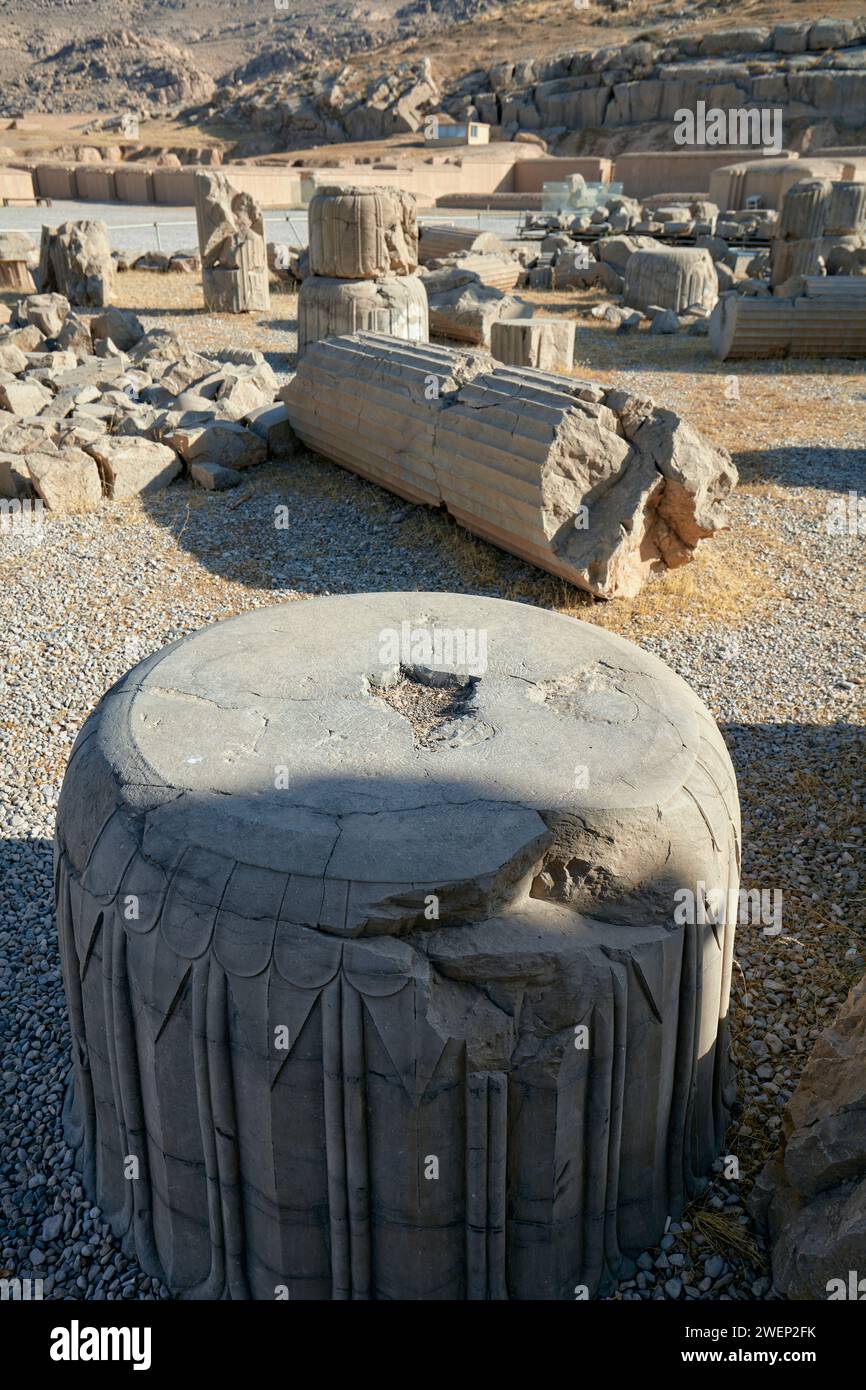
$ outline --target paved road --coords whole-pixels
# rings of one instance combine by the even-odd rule
[[[66,220],[101,219],[109,226],[112,249],[140,253],[160,247],[168,252],[194,248],[197,243],[194,215],[192,208],[74,201],[55,201],[51,207],[22,207],[0,208],[0,231],[24,230],[39,242],[42,224],[54,226]],[[515,239],[519,217],[517,213],[460,212],[444,209],[421,212],[420,220],[469,226],[496,232],[505,239]],[[307,214],[305,210],[269,211],[265,216],[267,239],[304,246],[308,243]]]

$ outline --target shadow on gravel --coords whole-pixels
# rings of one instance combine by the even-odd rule
[[[731,453],[740,474],[741,481],[777,483],[783,486],[817,488],[842,493],[853,490],[862,492],[866,487],[866,445],[862,448],[843,448],[832,446],[803,445],[761,450],[747,450]]]
[[[337,466],[302,451],[297,457],[251,469],[237,489],[210,493],[181,480],[164,491],[140,497],[147,514],[156,525],[172,533],[178,545],[194,557],[205,570],[223,580],[279,595],[401,590],[451,590],[533,600],[546,577],[535,568],[472,537],[442,513],[409,503]]]

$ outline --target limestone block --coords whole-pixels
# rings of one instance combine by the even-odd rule
[[[210,462],[194,462],[190,468],[190,474],[194,481],[206,490],[213,491],[220,491],[229,489],[239,485],[243,480],[243,474],[235,469]]]
[[[267,310],[270,305],[264,223],[260,207],[249,194],[235,191],[224,174],[199,171],[195,176],[196,215],[202,267],[202,280],[205,308],[214,312],[236,313]]]
[[[371,331],[413,342],[427,342],[429,335],[428,299],[423,282],[417,274],[387,274],[375,279],[342,279],[311,275],[304,280],[298,293],[298,358],[302,356],[310,344],[324,338],[361,331]]]
[[[23,351],[13,343],[7,343],[0,341],[0,370],[15,375],[22,373],[28,368],[28,358]]]
[[[86,446],[87,452],[97,461],[107,496],[116,501],[164,489],[181,471],[181,464],[174,450],[165,445],[140,437],[118,437],[110,434]]]
[[[494,322],[491,331],[491,352],[493,357],[502,363],[535,368],[545,372],[570,371],[574,361],[575,322],[571,320],[535,318],[531,320],[515,320]]]
[[[57,338],[70,311],[70,304],[65,295],[53,293],[31,295],[20,301],[17,307],[17,316],[20,323],[34,325],[45,338]]]
[[[317,191],[309,205],[310,271],[313,275],[347,279],[411,274],[418,268],[418,236],[415,197],[396,188],[359,188],[323,187]]]
[[[423,281],[428,301],[430,330],[438,336],[468,343],[489,346],[492,323],[502,319],[531,318],[533,308],[520,299],[483,284],[472,271],[455,266],[428,273]]]
[[[510,248],[497,234],[477,230],[430,223],[423,225],[420,231],[419,250],[420,260],[425,263],[443,259],[454,254],[465,253],[490,254],[508,257]]]
[[[8,411],[20,416],[38,415],[53,399],[51,391],[36,381],[0,381],[0,411]]]
[[[629,259],[626,266],[624,289],[624,304],[643,310],[652,304],[679,313],[691,305],[696,304],[711,310],[718,299],[718,281],[713,262],[707,250],[699,248],[668,247],[661,250],[638,250]]]
[[[244,417],[244,423],[265,442],[269,457],[283,457],[293,454],[297,447],[297,441],[291,426],[287,410],[282,401],[253,410]]]
[[[712,716],[665,664],[604,629],[522,604],[462,595],[415,592],[323,598],[259,609],[205,629],[140,663],[103,698],[76,741],[59,800],[55,848],[57,920],[73,1043],[64,1128],[87,1194],[130,1256],[182,1298],[211,1300],[574,1301],[576,1285],[604,1295],[682,1211],[720,1151],[733,1098],[726,1027],[734,939],[733,912],[681,924],[676,896],[705,884],[736,894],[740,824],[733,768]]]
[[[125,351],[135,345],[144,335],[145,330],[137,316],[131,311],[112,307],[92,319],[89,326],[92,340],[95,344],[98,340],[110,339],[120,351]]]
[[[618,235],[603,238],[593,244],[593,251],[599,261],[612,267],[617,274],[624,277],[627,265],[633,254],[639,250],[664,250],[663,244],[657,241],[654,237],[638,235]]]
[[[514,256],[488,252],[466,252],[429,262],[433,268],[443,268],[452,266],[475,275],[480,283],[507,293],[517,286],[524,269]]]
[[[198,461],[209,461],[237,469],[253,466],[264,461],[267,455],[267,449],[263,440],[239,423],[228,420],[216,420],[204,424],[178,428],[165,436],[165,442],[175,449],[188,464]]]
[[[63,223],[57,228],[43,226],[40,253],[39,282],[42,294],[54,291],[66,297],[71,304],[101,308],[113,303],[116,289],[115,273],[107,225],[97,219]]]
[[[62,513],[78,513],[96,509],[102,500],[102,487],[96,462],[85,453],[75,448],[68,448],[62,453],[33,453],[26,456],[27,471],[36,494],[51,511]]]
[[[639,423],[655,425],[640,433],[632,420],[634,398],[616,393],[600,402],[592,385],[572,378],[494,364],[482,354],[400,344],[368,334],[329,340],[310,349],[282,396],[298,439],[316,452],[412,500],[447,509],[463,526],[497,545],[603,598],[636,593],[647,577],[690,560],[699,541],[727,524],[726,500],[737,474],[725,452],[710,448],[676,416],[646,403]]]

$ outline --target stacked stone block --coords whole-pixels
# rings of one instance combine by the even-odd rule
[[[854,181],[823,178],[807,178],[793,185],[785,194],[771,251],[771,283],[784,294],[789,292],[789,282],[798,277],[819,275],[833,253],[840,251],[855,253],[866,247],[866,184]]]
[[[298,356],[300,360],[311,344],[332,336],[368,330],[412,342],[427,342],[429,334],[427,295],[418,274],[418,235],[415,199],[399,189],[324,187],[312,199],[309,209],[310,247],[310,272],[300,288],[298,310]]]

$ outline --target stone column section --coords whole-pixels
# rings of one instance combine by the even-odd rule
[[[309,205],[310,272],[300,287],[298,306],[298,358],[302,358],[312,343],[334,336],[361,331],[380,333],[410,342],[428,342],[429,332],[427,293],[417,272],[418,256],[418,234],[414,196],[393,188],[348,188],[337,186],[320,188]]]
[[[282,394],[295,435],[313,450],[413,501],[446,508],[466,529],[602,598],[633,595],[650,576],[690,561],[699,542],[727,525],[726,500],[738,477],[727,453],[708,444],[674,412],[657,408],[652,401],[574,378],[496,364],[485,353],[397,343],[368,333],[315,344]]]
[[[73,1080],[64,1120],[86,1191],[133,1259],[185,1299],[329,1300],[565,1300],[609,1292],[690,1200],[721,1149],[733,1098],[726,1031],[740,846],[733,767],[711,715],[665,664],[604,629],[515,602],[417,592],[327,598],[258,610],[210,627],[148,658],[108,692],[76,740],[60,798],[55,850],[58,926],[72,1033]],[[702,893],[722,895],[707,916]]]

